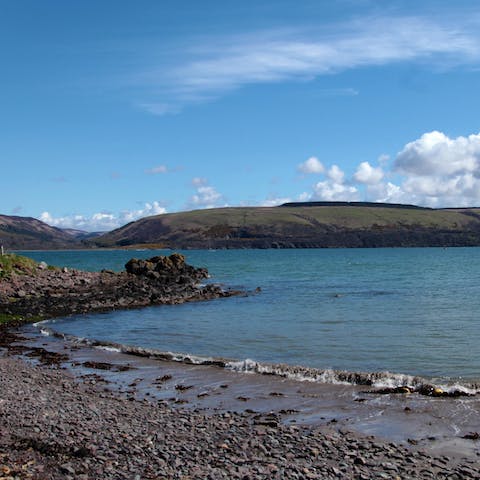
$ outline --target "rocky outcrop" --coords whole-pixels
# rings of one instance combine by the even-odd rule
[[[188,301],[204,300],[234,295],[238,292],[223,289],[219,286],[211,284],[199,285],[200,281],[208,277],[208,271],[203,268],[195,268],[187,264],[184,257],[178,254],[174,254],[167,257],[160,256],[145,260],[132,259],[126,265],[126,271],[118,273],[110,271],[88,272],[71,269],[50,269],[40,263],[35,271],[27,274],[14,274],[0,282],[0,313],[25,317],[52,317],[80,313],[142,307],[151,305],[176,304]]]
[[[168,283],[187,284],[193,281],[199,281],[208,277],[208,271],[203,268],[195,268],[185,263],[185,257],[177,252],[169,256],[156,256],[146,260],[131,259],[125,266],[127,272],[134,275],[144,277],[159,282]]]

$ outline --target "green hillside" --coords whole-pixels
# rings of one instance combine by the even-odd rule
[[[391,206],[383,204],[355,205],[331,205],[313,206],[309,204],[295,204],[294,206],[221,208],[166,214],[140,219],[94,240],[97,246],[124,246],[153,244],[173,248],[235,248],[348,247],[456,245],[480,245],[480,209],[424,209],[412,206]]]

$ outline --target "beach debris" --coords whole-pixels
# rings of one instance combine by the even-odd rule
[[[260,414],[253,417],[254,421],[254,425],[261,426],[273,427],[274,428],[278,427],[279,423],[279,417],[276,413],[270,412],[272,413],[264,414]]]
[[[447,397],[452,398],[470,396],[475,396],[475,394],[463,390],[457,389],[447,391],[433,385],[423,384],[422,385],[415,387],[406,386],[390,387],[383,388],[361,392],[367,394],[408,394],[417,393],[424,396],[441,397]]]
[[[279,409],[279,414],[285,415],[289,415],[299,413],[300,411],[296,409],[281,409],[280,411]]]
[[[58,368],[61,364],[68,361],[69,359],[68,355],[56,352],[49,351],[41,347],[28,347],[29,352],[25,356],[32,358],[36,358],[41,364],[50,366]]]
[[[242,396],[238,396],[237,398],[236,396],[237,400],[245,402],[251,399],[248,397]]]
[[[480,438],[480,433],[476,432],[470,432],[462,437],[462,438],[472,440],[479,440]]]
[[[190,389],[193,388],[193,385],[187,385],[177,384],[176,386],[175,384],[175,389],[182,392]]]
[[[165,382],[172,379],[172,375],[167,374],[157,378],[153,381],[153,384],[157,384]]]
[[[86,368],[92,369],[107,370],[118,372],[122,372],[130,370],[135,369],[135,367],[133,367],[129,364],[115,364],[104,362],[90,361],[86,361],[82,363],[75,363],[76,366],[80,365]]]

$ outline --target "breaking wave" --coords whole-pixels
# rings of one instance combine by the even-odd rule
[[[424,387],[435,388],[447,393],[458,393],[468,395],[475,395],[480,392],[480,384],[471,382],[451,381],[444,379],[436,380],[423,377],[385,371],[367,372],[362,372],[328,369],[322,369],[303,366],[258,362],[250,359],[236,360],[212,357],[206,357],[183,353],[164,351],[100,340],[90,339],[59,332],[46,325],[55,321],[48,320],[34,324],[40,331],[42,335],[49,336],[77,344],[104,350],[163,361],[170,361],[193,365],[213,366],[240,373],[279,376],[293,381],[366,386],[379,389],[396,389],[405,387],[413,391],[419,391]]]

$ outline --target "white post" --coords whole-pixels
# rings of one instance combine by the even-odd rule
[[[1,252],[1,256],[5,255],[4,254],[4,248],[2,244],[0,247]]]

